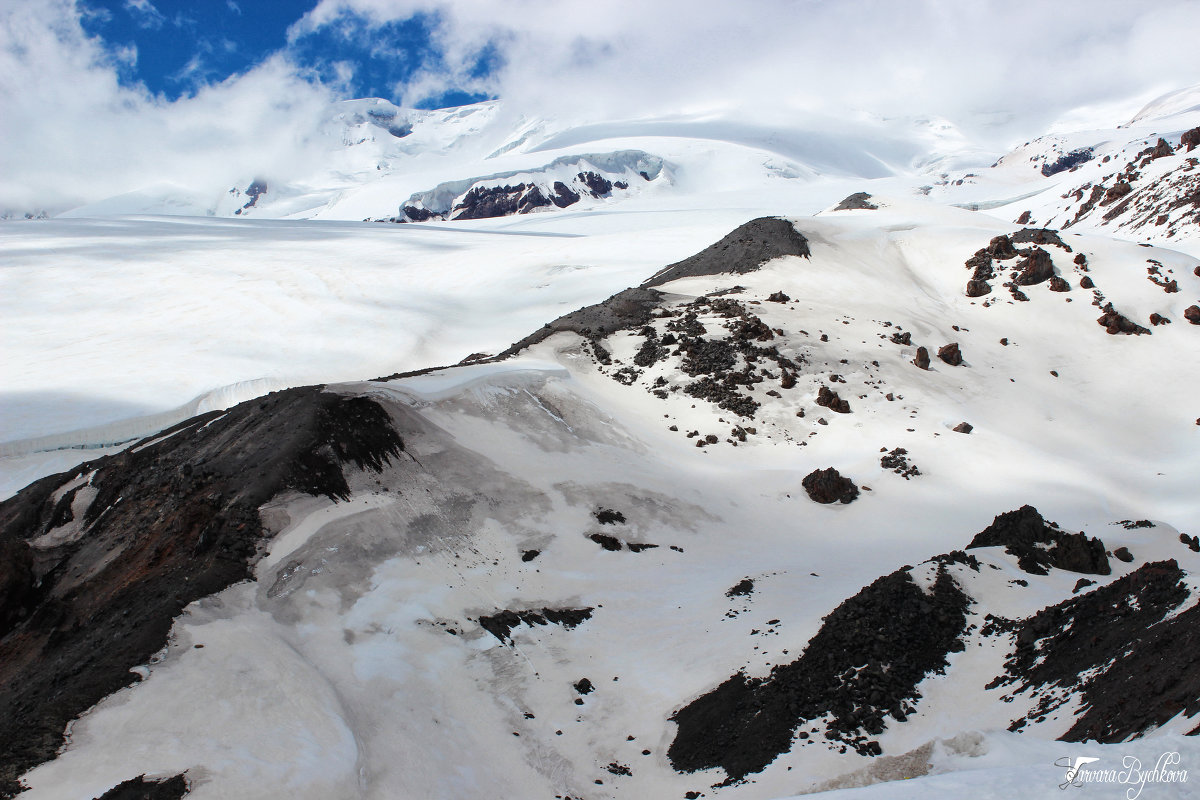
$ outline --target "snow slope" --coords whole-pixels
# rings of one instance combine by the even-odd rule
[[[785,256],[749,273],[689,276],[661,285],[665,311],[648,322],[660,339],[691,310],[714,340],[733,322],[706,295],[741,286],[730,298],[776,332],[763,341],[799,364],[791,388],[772,380],[743,389],[760,406],[750,419],[685,393],[690,378],[677,355],[633,371],[645,326],[585,337],[557,332],[511,361],[462,366],[413,377],[337,385],[331,391],[368,397],[389,411],[405,449],[378,473],[351,470],[349,501],[284,493],[262,508],[273,536],[252,577],[188,608],[140,684],[111,696],[74,725],[64,754],[27,774],[28,798],[94,796],[130,776],[188,774],[192,797],[684,797],[771,798],[868,782],[875,761],[823,733],[821,719],[766,766],[727,786],[724,770],[678,771],[669,752],[679,730],[671,716],[739,671],[756,678],[800,655],[832,609],[880,576],[913,564],[914,580],[931,581],[929,558],[962,548],[999,513],[1032,503],[1048,518],[1133,552],[1131,563],[1113,560],[1110,575],[1086,575],[1103,588],[1151,562],[1174,558],[1187,575],[1184,609],[1195,605],[1197,556],[1178,536],[1200,530],[1194,404],[1200,329],[1183,321],[1182,307],[1200,288],[1193,257],[1090,235],[1067,236],[1072,252],[1048,244],[1056,270],[1075,282],[1072,254],[1085,253],[1092,278],[1118,308],[1141,321],[1153,310],[1177,320],[1141,336],[1108,335],[1086,293],[1027,286],[1028,302],[967,299],[965,259],[1012,226],[975,212],[876,196],[877,210],[833,211],[793,220],[811,247],[810,257]],[[905,721],[890,720],[877,741],[884,756],[912,755],[891,778],[947,771],[903,786],[845,792],[847,797],[904,791],[951,797],[984,778],[1041,797],[1058,792],[1061,756],[1179,751],[1186,766],[1198,763],[1194,718],[1179,717],[1133,744],[1070,745],[1055,741],[1083,710],[1071,704],[1027,724],[1018,738],[1004,729],[1037,706],[1031,696],[989,686],[1016,638],[972,630],[944,672],[927,675]],[[973,601],[972,622],[991,612],[1015,620],[1072,597],[1081,574],[1063,569],[1031,576],[999,548],[973,549],[981,568],[952,564],[949,573]],[[852,505],[817,505],[799,484],[811,470],[832,465],[863,488]],[[569,626],[516,621],[505,638],[483,624],[489,614],[587,608],[590,615]],[[923,370],[911,364],[917,344],[935,349],[953,340],[966,362]],[[1169,295],[1144,277],[1147,257],[1172,267],[1191,294]],[[879,465],[880,451],[903,446],[921,473],[907,480]],[[845,415],[814,404],[820,387],[833,387],[852,407]],[[1114,523],[1144,517],[1154,525],[1133,530]],[[1092,788],[1106,798],[1126,789],[1116,785]],[[968,436],[951,430],[963,420],[975,426]]]

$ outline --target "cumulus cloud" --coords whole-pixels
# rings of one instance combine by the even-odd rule
[[[917,0],[901,3],[878,0],[507,0],[321,0],[288,31],[291,43],[247,72],[211,84],[200,48],[185,77],[195,81],[191,95],[171,102],[128,82],[137,50],[113,47],[83,31],[80,17],[102,13],[72,0],[5,0],[0,9],[0,209],[58,208],[163,182],[215,193],[255,175],[270,173],[283,180],[303,168],[329,103],[349,90],[355,66],[333,54],[323,83],[296,62],[302,45],[313,34],[343,33],[371,52],[407,60],[406,43],[390,41],[398,21],[418,19],[431,39],[391,98],[409,106],[456,91],[501,97],[512,113],[569,115],[584,120],[687,114],[732,114],[766,128],[822,120],[945,117],[986,147],[1002,148],[1039,134],[1076,108],[1137,110],[1139,100],[1200,81],[1192,40],[1200,25],[1200,4],[1191,0],[1157,0],[1153,5],[1116,0]],[[163,24],[163,16],[151,0],[127,0],[125,7],[145,24]]]
[[[1040,0],[921,0],[899,3],[888,0],[744,0],[735,4],[722,0],[513,0],[323,0],[292,28],[293,37],[336,24],[352,15],[378,25],[420,14],[433,20],[432,36],[443,54],[444,68],[420,72],[398,90],[407,104],[456,88],[490,91],[515,106],[609,115],[739,108],[758,113],[813,111],[839,115],[868,111],[883,115],[941,115],[984,134],[990,129],[1002,136],[1030,134],[1075,106],[1140,96],[1200,81],[1191,40],[1200,28],[1200,4],[1189,0],[1161,0],[1151,5],[1115,0],[1070,0],[1048,4]],[[481,77],[474,66],[490,49],[500,68]]]
[[[267,174],[285,178],[305,162],[312,145],[307,137],[327,114],[332,93],[309,80],[281,54],[271,57],[249,72],[200,88],[192,95],[173,102],[151,95],[139,86],[122,86],[117,76],[123,61],[136,56],[127,49],[111,50],[81,29],[78,10],[72,0],[9,0],[0,12],[0,137],[0,210],[60,209],[155,184],[176,184],[198,192],[220,192],[252,175]]]

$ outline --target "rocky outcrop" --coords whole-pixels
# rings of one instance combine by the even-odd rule
[[[264,533],[257,508],[287,489],[338,500],[349,496],[345,467],[379,470],[405,447],[386,410],[368,398],[346,397],[310,387],[277,392],[227,410],[198,416],[121,453],[85,463],[67,473],[43,478],[0,505],[0,551],[7,553],[0,635],[0,754],[0,798],[13,791],[17,777],[58,750],[66,723],[111,693],[137,680],[129,668],[145,663],[165,645],[172,621],[187,604],[249,577]],[[79,535],[64,535],[68,521]]]
[[[790,750],[800,725],[824,718],[825,736],[869,756],[882,753],[877,737],[892,723],[905,721],[920,696],[917,686],[926,675],[944,670],[949,653],[961,650],[969,600],[943,567],[928,590],[918,587],[907,568],[882,577],[839,605],[827,617],[798,660],[774,667],[766,678],[751,678],[740,672],[672,714],[678,729],[667,753],[674,770],[688,772],[717,767],[725,769],[728,784],[764,769],[779,755]]]
[[[168,779],[158,780],[147,779],[144,775],[125,781],[106,792],[94,800],[179,800],[188,794],[188,788],[185,776],[181,774]]]
[[[844,199],[833,209],[834,211],[857,210],[877,210],[878,206],[870,202],[871,194],[864,192],[858,192],[848,196]]]
[[[1043,164],[1040,171],[1042,175],[1048,177],[1064,171],[1071,170],[1093,158],[1093,148],[1086,147],[1077,149],[1062,155],[1054,161]]]
[[[640,285],[644,288],[659,286],[679,278],[726,274],[742,274],[756,270],[768,261],[783,256],[810,257],[808,239],[797,230],[791,222],[778,218],[765,217],[753,220],[737,228],[718,242],[695,255],[666,267]]]
[[[1053,262],[1048,252],[1039,247],[1034,247],[1024,259],[1017,263],[1016,268],[1020,271],[1014,282],[1022,286],[1035,285],[1048,280],[1055,275]]]
[[[1119,312],[1115,310],[1111,303],[1107,303],[1102,309],[1104,313],[1096,321],[1105,328],[1107,333],[1111,335],[1121,334],[1134,335],[1149,334],[1150,330],[1137,324]]]
[[[1181,147],[1186,147],[1186,152],[1190,153],[1197,145],[1200,145],[1200,126],[1187,131],[1182,134],[1180,142]]]
[[[1174,149],[1165,139],[1160,137],[1150,154],[1152,160],[1173,155]]]
[[[1036,508],[1026,505],[1017,510],[998,515],[991,525],[973,538],[967,549],[1002,545],[1007,553],[1017,557],[1019,568],[1032,574],[1045,575],[1050,567],[1086,574],[1108,575],[1111,571],[1104,546],[1100,540],[1086,537],[1083,533],[1068,533],[1045,521]]]

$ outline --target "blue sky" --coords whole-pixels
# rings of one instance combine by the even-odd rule
[[[333,88],[343,97],[382,97],[395,101],[403,100],[400,89],[420,71],[435,72],[444,68],[440,52],[431,41],[431,31],[438,21],[435,13],[417,13],[406,19],[369,20],[361,14],[345,13],[334,24],[289,33],[289,29],[317,6],[317,0],[206,0],[199,2],[180,0],[83,0],[79,5],[83,30],[103,41],[110,52],[116,54],[117,73],[123,86],[142,84],[151,92],[172,101],[195,93],[196,89],[249,71],[274,54],[284,54],[299,72]],[[426,108],[449,107],[490,98],[484,93],[449,89],[410,104]],[[497,65],[493,52],[484,49],[467,71],[472,77],[483,78]]]

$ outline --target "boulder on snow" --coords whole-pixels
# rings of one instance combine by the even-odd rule
[[[938,354],[939,359],[951,366],[957,366],[963,363],[962,353],[957,342],[945,345],[938,350]]]
[[[1019,244],[1054,245],[1069,252],[1073,249],[1061,239],[1057,230],[1046,228],[1025,228],[1012,234],[1010,238],[1012,243]]]
[[[1039,284],[1054,276],[1054,266],[1049,253],[1036,245],[1023,260],[1017,263],[1016,268],[1021,272],[1014,281],[1019,285],[1025,286]]]
[[[1084,276],[1080,281],[1081,288],[1088,289],[1094,289],[1094,283],[1090,276]]]
[[[1152,313],[1149,319],[1152,326],[1158,326],[1172,323],[1171,320],[1157,313]]]
[[[970,434],[973,430],[973,426],[969,423],[964,421],[956,425],[952,430],[959,433],[966,434]]]
[[[845,414],[850,413],[851,409],[849,403],[843,399],[835,392],[831,390],[826,386],[821,386],[816,399],[816,403],[820,406],[828,408],[836,413]]]
[[[1049,286],[1049,290],[1056,292],[1069,292],[1071,287],[1068,282],[1060,276],[1056,275],[1050,279]]]
[[[973,298],[988,295],[992,290],[991,284],[984,280],[969,280],[967,283],[965,293],[967,297]]]
[[[1016,221],[1016,224],[1025,225],[1031,223],[1031,211],[1027,210],[1021,214]]]
[[[930,356],[928,350],[924,346],[920,346],[917,350],[916,355],[912,363],[921,369],[928,370],[930,363]]]
[[[848,504],[855,500],[859,494],[858,488],[851,479],[844,477],[834,468],[814,470],[803,479],[802,486],[813,501],[824,504],[839,502],[843,504]]]
[[[1183,313],[1188,322],[1195,325],[1200,325],[1200,306],[1192,305],[1185,309]]]

